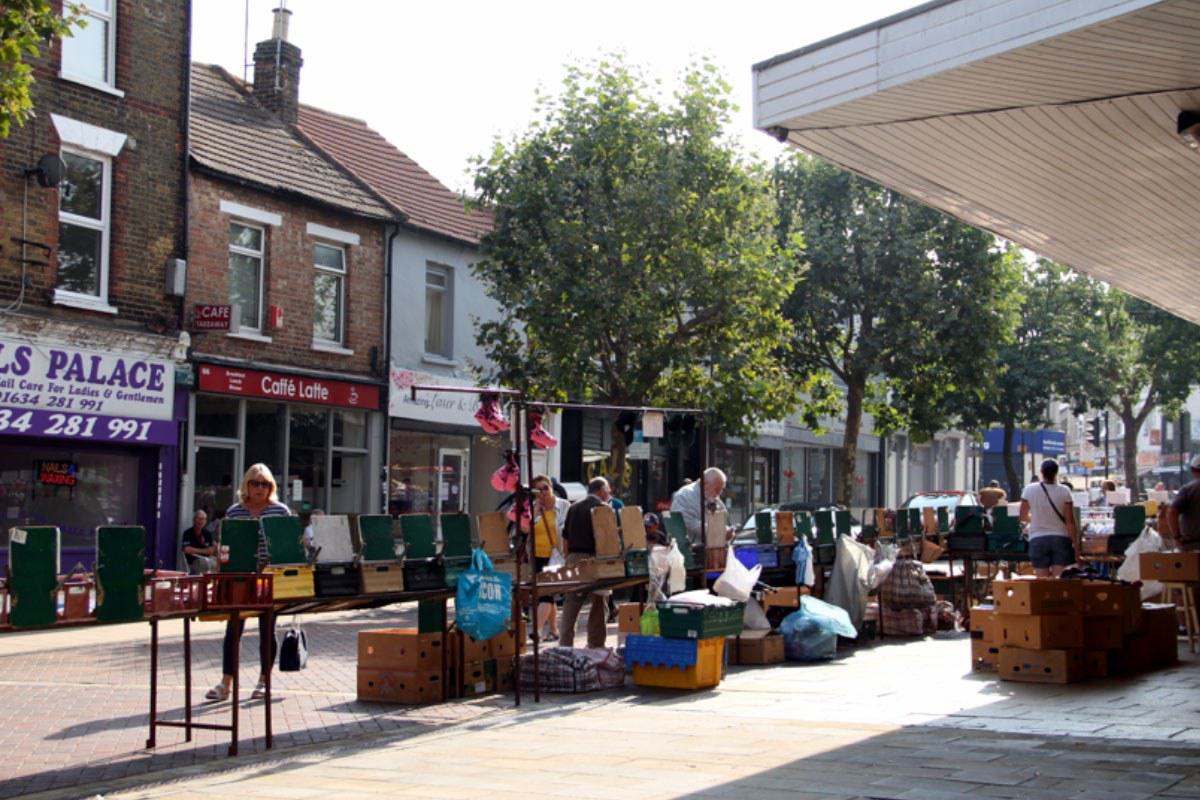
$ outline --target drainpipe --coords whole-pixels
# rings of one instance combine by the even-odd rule
[[[385,291],[383,299],[383,323],[384,333],[382,370],[388,391],[384,393],[386,399],[390,394],[391,334],[391,316],[394,261],[394,242],[399,233],[400,227],[396,224],[385,226]],[[382,459],[383,494],[381,501],[383,506],[382,513],[389,513],[387,497],[390,489],[390,417],[386,406],[384,412]]]

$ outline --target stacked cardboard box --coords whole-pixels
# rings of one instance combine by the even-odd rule
[[[1044,579],[1019,579],[994,582],[994,606],[979,606],[971,610],[972,671],[997,670],[1002,680],[1044,683],[1072,683],[1090,678],[1144,671],[1175,661],[1176,642],[1172,606],[1142,605],[1138,588],[1109,582]]]
[[[519,629],[502,632],[488,640],[476,640],[458,630],[452,632],[449,640],[451,649],[448,653],[450,692],[455,696],[468,697],[512,689],[513,661],[518,652],[524,652],[525,627],[522,621]]]
[[[773,634],[768,631],[749,631],[740,636],[731,636],[726,638],[726,649],[729,665],[764,665],[782,663],[785,659],[784,639],[782,635]]]
[[[422,704],[442,701],[446,697],[442,680],[443,638],[441,633],[422,633],[410,628],[389,629],[360,631],[358,637],[357,687],[358,700],[407,704]]]

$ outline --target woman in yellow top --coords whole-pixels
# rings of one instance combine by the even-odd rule
[[[567,500],[559,498],[554,494],[551,478],[540,473],[530,482],[533,494],[535,570],[542,571],[548,564],[555,549],[561,554],[561,535],[569,504]],[[540,638],[558,640],[556,605],[553,597],[542,598],[538,606],[537,623]]]

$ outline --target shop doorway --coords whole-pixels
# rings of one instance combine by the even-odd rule
[[[240,449],[237,445],[223,444],[198,444],[196,450],[193,507],[186,512],[189,519],[194,510],[203,509],[210,519],[214,519],[216,510],[223,512],[235,502],[240,482]]]
[[[463,513],[467,511],[465,498],[464,487],[469,471],[469,454],[467,450],[441,448],[438,453],[437,491],[439,513]]]

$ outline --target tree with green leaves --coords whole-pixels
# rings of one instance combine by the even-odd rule
[[[569,69],[559,95],[539,98],[534,123],[513,142],[498,142],[489,156],[476,162],[478,200],[494,209],[495,229],[484,237],[474,272],[502,311],[499,319],[477,325],[477,339],[496,367],[491,377],[539,398],[637,406],[654,405],[702,407],[726,433],[752,436],[756,422],[785,417],[802,385],[790,376],[779,352],[792,334],[780,308],[800,270],[800,262],[774,236],[775,205],[768,175],[740,155],[726,136],[732,109],[728,87],[708,62],[688,68],[671,99],[660,99],[660,89],[618,57]],[[609,471],[619,484],[624,476],[625,439],[615,435]]]
[[[39,57],[42,48],[53,39],[71,35],[71,27],[83,25],[79,7],[73,3],[65,3],[64,14],[59,14],[48,0],[6,0],[0,8],[0,139],[8,137],[14,122],[20,127],[32,114],[31,88],[34,81],[32,69],[25,59]]]
[[[1200,348],[1200,327],[1113,288],[1090,345],[1094,367],[1086,378],[1093,405],[1113,412],[1122,423],[1123,435],[1121,442],[1126,485],[1137,491],[1137,438],[1142,426],[1152,411],[1159,408],[1167,418],[1178,414],[1191,391],[1200,381],[1200,372],[1196,368],[1195,354]]]
[[[1002,454],[1009,497],[1017,497],[1025,483],[1013,462],[1014,432],[1021,427],[1039,428],[1048,423],[1047,415],[1052,401],[1060,399],[1071,403],[1079,413],[1087,406],[1096,368],[1093,344],[1109,304],[1108,294],[1102,284],[1044,259],[1020,268],[1019,320],[1012,338],[999,342],[991,351],[995,361],[987,366],[990,380],[959,394],[954,401],[961,410],[962,425],[969,430],[983,430],[996,423],[1003,429]]]
[[[801,275],[784,309],[794,325],[793,364],[801,375],[824,370],[836,377],[844,396],[843,459],[835,499],[846,506],[852,501],[858,437],[864,413],[871,413],[877,434],[904,429],[919,441],[959,422],[958,398],[967,392],[985,393],[994,348],[1009,339],[1016,319],[1018,272],[1017,260],[990,235],[822,161],[797,153],[777,163],[775,174],[779,203],[780,242],[802,233],[808,269]]]

